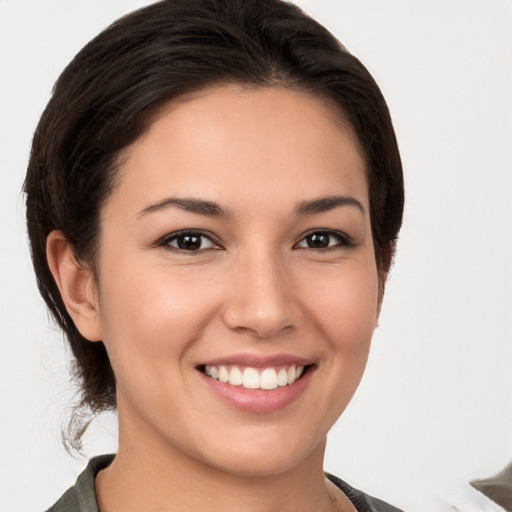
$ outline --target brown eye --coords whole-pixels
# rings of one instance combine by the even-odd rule
[[[297,245],[299,248],[315,249],[319,250],[333,248],[339,246],[348,246],[352,245],[348,237],[339,232],[331,231],[317,231],[309,234],[302,239]]]
[[[206,235],[199,232],[181,232],[179,233],[172,234],[164,239],[161,245],[167,246],[179,250],[189,252],[196,252],[219,247]]]
[[[324,233],[315,233],[315,234],[308,236],[306,239],[307,246],[310,248],[324,248],[329,247],[330,243],[331,235]]]

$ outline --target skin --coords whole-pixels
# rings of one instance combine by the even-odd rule
[[[68,309],[80,332],[91,341],[104,340],[116,376],[119,425],[119,450],[114,463],[97,476],[96,491],[102,512],[141,510],[238,510],[257,511],[355,510],[346,497],[324,479],[322,467],[327,432],[350,402],[363,374],[380,305],[379,278],[372,240],[365,164],[351,130],[319,98],[291,89],[221,86],[168,104],[147,131],[123,155],[118,185],[101,212],[101,238],[96,264],[98,283],[87,268],[77,265],[65,237],[57,230],[48,239],[48,260]],[[200,363],[240,353],[260,355],[283,353],[312,360],[315,368],[302,395],[290,405],[271,414],[242,411],[223,402],[210,391],[197,367]],[[161,201],[175,197],[212,201],[229,213],[224,216],[203,215]],[[176,240],[161,242],[168,234],[187,229],[207,233],[199,249],[187,252],[178,248]],[[296,208],[303,202],[331,196],[349,197],[352,202],[315,213],[298,214]],[[310,232],[342,232],[344,237],[327,236],[329,248],[310,247]]]

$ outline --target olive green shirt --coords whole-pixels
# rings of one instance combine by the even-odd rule
[[[95,492],[95,478],[98,472],[106,467],[112,462],[114,455],[104,455],[94,458],[90,461],[87,467],[78,477],[75,485],[68,489],[62,497],[46,512],[100,512],[97,504]],[[400,510],[380,500],[367,495],[353,488],[338,478],[330,474],[326,474],[330,481],[342,490],[354,505],[359,512],[401,512]]]

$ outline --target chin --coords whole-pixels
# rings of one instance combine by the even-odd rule
[[[210,460],[210,464],[224,472],[237,475],[241,477],[265,477],[289,472],[298,467],[306,460],[317,457],[322,460],[325,444],[325,437],[315,445],[310,445],[307,450],[308,442],[300,443],[296,437],[294,442],[290,443],[290,439],[280,439],[279,442],[261,441],[265,438],[260,435],[259,442],[239,444],[232,443],[230,450],[223,450],[221,456]]]

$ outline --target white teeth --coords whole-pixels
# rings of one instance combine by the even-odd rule
[[[242,373],[239,368],[235,366],[231,370],[229,376],[229,383],[232,385],[237,386],[242,385],[243,382],[243,378]]]
[[[243,372],[243,380],[242,384],[244,388],[251,389],[260,389],[260,378],[258,372],[253,368],[245,368]]]
[[[277,376],[277,384],[282,387],[288,384],[288,377],[287,372],[285,368],[281,368],[278,373]]]
[[[276,371],[272,368],[268,369],[268,368],[261,373],[260,380],[260,385],[261,389],[269,390],[274,389],[278,387],[277,376]]]
[[[210,365],[205,365],[204,369],[204,373],[209,376],[224,383],[228,383],[234,386],[242,386],[247,389],[258,389],[271,390],[288,385],[292,384],[304,373],[304,366],[297,366],[293,365],[288,369],[280,368],[277,372],[275,368],[270,367],[259,371],[255,368],[247,367],[242,370],[236,366],[229,368],[223,365],[216,366]]]
[[[219,369],[218,373],[219,375],[219,381],[224,382],[228,382],[229,380],[229,374],[227,370],[224,366],[220,366]]]

